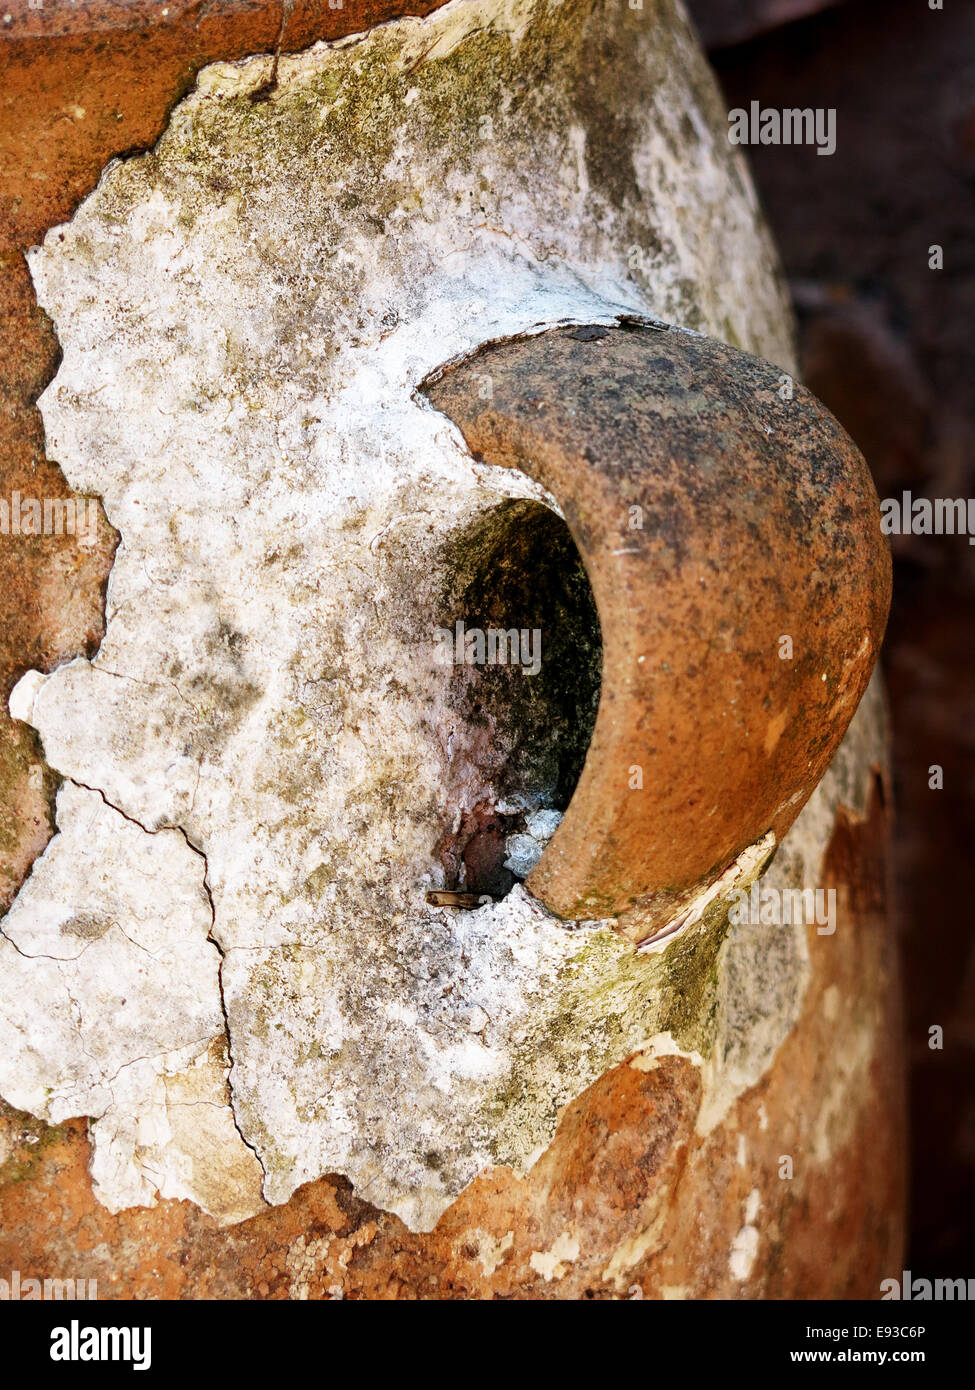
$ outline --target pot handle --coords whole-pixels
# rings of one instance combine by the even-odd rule
[[[873,483],[863,458],[837,422],[815,398],[774,365],[698,334],[628,321],[617,325],[561,328],[488,346],[422,387],[431,404],[455,422],[472,454],[490,464],[520,468],[550,492],[565,517],[590,579],[602,633],[602,685],[595,726],[583,770],[566,815],[525,886],[548,908],[566,920],[612,918],[636,942],[667,934],[703,900],[767,859],[821,779],[854,713],[876,661],[890,605],[891,566]]]

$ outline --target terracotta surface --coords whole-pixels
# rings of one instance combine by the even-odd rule
[[[336,38],[404,14],[424,14],[437,7],[436,1],[347,0],[337,8],[322,0],[217,0],[173,0],[165,6],[130,0],[99,0],[31,9],[24,0],[11,0],[0,17],[0,317],[4,346],[0,359],[0,496],[71,497],[57,463],[45,458],[43,426],[34,402],[56,371],[59,350],[51,325],[37,306],[23,251],[40,241],[48,228],[68,218],[94,186],[108,160],[148,147],[159,137],[172,106],[187,92],[204,63],[267,51],[269,78],[276,44],[298,49],[320,38]],[[96,546],[86,551],[72,535],[19,537],[0,547],[0,593],[4,597],[0,636],[0,765],[5,791],[0,811],[0,910],[5,910],[52,831],[53,780],[27,727],[10,720],[5,703],[12,687],[27,668],[48,670],[76,655],[93,655],[103,635],[104,590],[118,538],[101,513]]]
[[[187,91],[203,63],[272,49],[282,33],[280,5],[233,0],[217,5],[173,1],[164,21],[157,6],[101,2],[34,12],[24,4],[7,6],[12,23],[0,27],[0,309],[4,350],[0,358],[0,496],[70,497],[57,464],[45,458],[42,422],[34,403],[56,369],[58,347],[47,317],[38,310],[23,253],[51,226],[68,218],[111,158],[151,145],[158,138],[172,105]],[[0,903],[8,905],[32,859],[50,836],[49,780],[23,725],[14,726],[5,709],[8,692],[26,668],[49,669],[77,654],[92,655],[102,636],[103,593],[117,539],[103,514],[98,523],[99,545],[86,553],[72,536],[21,537],[0,549],[0,590],[4,597],[4,622],[0,638],[0,757],[10,795],[0,814]],[[357,31],[398,15],[427,13],[437,5],[422,2],[400,5],[349,0],[340,11],[325,3],[293,4],[288,14],[284,40],[292,47]]]
[[[112,1216],[92,1198],[84,1122],[51,1129],[0,1104],[0,1271],[98,1278],[100,1297],[622,1297],[682,1292],[745,1297],[875,1296],[880,1278],[899,1268],[901,1196],[899,1063],[884,868],[886,814],[879,789],[868,823],[837,820],[823,883],[851,884],[857,948],[845,951],[809,930],[814,972],[801,1020],[765,1077],[705,1139],[695,1132],[700,1079],[691,1064],[677,1057],[613,1070],[568,1108],[554,1144],[525,1180],[500,1169],[469,1188],[430,1235],[412,1235],[395,1219],[363,1204],[343,1180],[324,1179],[301,1190],[289,1204],[225,1231],[189,1204],[169,1202]],[[46,460],[34,401],[55,370],[57,348],[48,324],[36,309],[21,251],[74,209],[110,157],[151,143],[202,63],[273,47],[281,28],[279,7],[264,4],[172,5],[169,24],[137,27],[147,7],[118,5],[77,6],[78,24],[11,4],[14,21],[0,43],[3,112],[0,118],[0,260],[5,349],[0,367],[3,494],[64,495],[57,466]],[[102,632],[102,590],[111,562],[111,541],[90,555],[68,537],[27,539],[0,549],[0,584],[6,605],[0,655],[4,695],[26,667],[46,668],[97,645]],[[9,798],[3,813],[3,901],[8,902],[50,832],[50,784],[35,747],[4,715],[0,721]],[[837,1043],[865,1007],[870,1011],[873,1042],[858,1092],[863,1104],[837,1116],[830,1111],[829,1074]],[[343,11],[295,3],[288,23],[287,46],[355,31],[381,19],[429,8],[347,4]],[[729,1269],[727,1232],[738,1225],[755,1190],[768,1217],[750,1275],[737,1280]],[[794,1178],[779,1178],[781,1155],[794,1158]]]
[[[431,401],[458,424],[472,453],[494,464],[521,467],[558,499],[589,574],[603,635],[602,696],[586,764],[563,823],[527,886],[564,918],[587,918],[640,910],[634,938],[648,937],[770,829],[779,842],[824,773],[857,706],[879,652],[889,604],[890,564],[869,472],[851,440],[813,397],[796,384],[782,400],[780,369],[704,337],[634,326],[560,330],[486,349],[429,387]],[[794,644],[790,660],[779,656],[783,634]],[[485,375],[491,380],[491,399],[482,399]],[[633,768],[642,770],[642,787],[633,787]]]
[[[975,497],[975,198],[975,90],[972,83],[975,6],[947,4],[936,12],[911,0],[858,0],[715,57],[729,107],[756,99],[764,106],[836,106],[839,142],[831,159],[775,147],[752,148],[749,158],[793,288],[799,313],[804,378],[858,442],[882,496]],[[970,864],[975,821],[975,549],[961,536],[894,535],[894,597],[883,660],[891,703],[895,805],[893,913],[905,954],[912,1113],[912,1269],[935,1277],[972,1272],[975,1245],[975,934],[972,930]],[[943,245],[944,269],[929,268],[929,246]],[[929,767],[943,767],[943,789],[932,789]],[[943,1028],[943,1048],[931,1048],[930,1027]]]
[[[814,974],[801,1019],[768,1073],[705,1138],[695,1132],[701,1086],[698,1071],[682,1057],[626,1064],[608,1073],[568,1108],[551,1148],[525,1179],[500,1169],[472,1184],[429,1235],[411,1235],[397,1219],[360,1202],[343,1179],[325,1179],[301,1189],[287,1206],[223,1232],[190,1204],[169,1202],[113,1217],[94,1201],[86,1168],[87,1144],[80,1122],[54,1131],[8,1111],[3,1124],[16,1143],[0,1193],[0,1269],[19,1268],[22,1274],[97,1278],[99,1297],[578,1298],[696,1296],[757,1298],[878,1297],[880,1280],[901,1268],[903,1185],[899,1020],[890,1002],[896,995],[896,973],[886,921],[885,798],[878,781],[868,820],[860,823],[840,814],[827,856],[823,885],[849,885],[854,950],[838,949],[838,938],[808,935]],[[875,1030],[873,1050],[856,1064],[860,1107],[836,1107],[831,1080],[838,1045],[847,1045],[865,1016]],[[760,1238],[748,1278],[737,1279],[729,1266],[728,1237],[756,1207]]]

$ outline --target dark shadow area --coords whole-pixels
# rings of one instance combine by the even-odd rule
[[[758,101],[763,107],[836,108],[836,154],[819,158],[814,149],[761,146],[746,150],[786,269],[799,316],[802,371],[806,382],[843,423],[865,454],[881,497],[975,498],[975,6],[958,4],[932,10],[924,0],[867,0],[830,7],[804,0],[801,8],[822,12],[776,29],[800,7],[771,0],[751,0],[737,17],[734,36],[751,33],[751,41],[711,52],[730,109]],[[975,950],[968,883],[975,818],[975,554],[964,535],[894,535],[894,596],[883,661],[892,713],[895,816],[893,903],[904,958],[906,1047],[910,1065],[912,1198],[909,1268],[930,1278],[972,1274],[975,1251]],[[725,0],[692,0],[691,10],[716,47],[730,37]]]
[[[478,517],[472,526],[451,536],[443,551],[444,572],[450,576],[442,595],[438,622],[454,634],[454,661],[444,674],[450,686],[450,702],[457,713],[461,752],[475,765],[485,792],[464,812],[459,829],[449,833],[439,853],[450,880],[467,890],[503,896],[521,876],[504,867],[506,838],[530,832],[526,819],[539,810],[565,812],[581,772],[594,725],[600,690],[601,640],[597,614],[587,575],[566,524],[558,515],[534,501],[509,500]]]

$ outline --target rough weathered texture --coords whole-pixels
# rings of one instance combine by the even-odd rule
[[[674,958],[638,957],[604,924],[568,931],[520,889],[471,915],[428,907],[422,890],[450,884],[437,850],[473,820],[530,813],[572,790],[551,737],[572,722],[558,701],[579,649],[548,686],[514,670],[486,713],[472,667],[447,675],[434,663],[436,626],[472,614],[478,582],[544,505],[545,493],[519,474],[472,464],[455,432],[412,389],[447,357],[547,321],[661,311],[724,332],[730,322],[713,271],[716,255],[741,268],[749,315],[736,332],[785,358],[765,325],[778,309],[732,151],[709,135],[678,136],[666,123],[688,100],[684,68],[695,59],[683,26],[642,30],[618,14],[576,3],[559,6],[461,4],[341,46],[281,60],[276,90],[261,101],[262,63],[207,69],[151,156],[117,165],[71,223],[53,232],[30,260],[65,356],[42,402],[50,444],[75,482],[97,491],[125,541],[111,575],[106,636],[96,656],[20,682],[11,709],[40,730],[51,765],[151,832],[177,825],[205,859],[233,1061],[231,1084],[239,1129],[263,1164],[265,1197],[277,1202],[322,1171],[344,1170],[366,1196],[427,1227],[487,1163],[529,1164],[553,1134],[560,1107],[628,1052],[671,1027]],[[593,87],[592,52],[624,47],[644,113],[610,150],[602,145],[606,112]],[[710,1033],[707,973],[722,929],[715,913],[701,964],[689,970],[678,1037],[692,1050]],[[59,827],[65,914],[88,846],[68,823]],[[674,192],[687,181],[686,138],[693,139],[697,204]],[[657,238],[659,264],[631,266],[630,247]],[[126,1121],[113,1108],[97,1119],[96,1147]],[[540,730],[535,758],[522,757],[526,721]],[[714,95],[699,73],[704,111]]]
[[[222,0],[204,5],[176,0],[167,5],[91,0],[83,5],[8,6],[0,21],[0,304],[4,349],[0,357],[0,469],[3,499],[19,496],[60,502],[74,497],[57,465],[45,457],[43,429],[35,401],[55,371],[59,348],[49,320],[38,308],[23,253],[92,190],[108,159],[149,145],[159,136],[173,105],[189,88],[204,63],[355,32],[399,15],[436,8],[425,0],[404,7],[393,0],[347,0],[340,10],[316,0]],[[94,1171],[103,1200],[143,1200],[157,1191],[192,1195],[225,1219],[238,1219],[260,1204],[260,1166],[236,1135],[228,1102],[225,1028],[218,1015],[219,1039],[180,1076],[172,1075],[177,1053],[170,1051],[147,1080],[138,1042],[130,1037],[126,1060],[131,1080],[142,1067],[141,1086],[127,1088],[129,1112],[143,1114],[138,1139],[125,1124],[114,1133],[123,1150],[106,1142]],[[0,588],[4,603],[0,635],[0,683],[5,697],[25,669],[48,670],[73,657],[94,654],[102,637],[105,584],[119,537],[100,510],[93,545],[71,533],[1,537]],[[0,904],[6,908],[54,829],[54,776],[42,757],[36,734],[4,712],[0,716]],[[160,1143],[170,1154],[165,1173],[153,1157]],[[270,78],[273,55],[256,60]],[[11,947],[4,960],[19,979]],[[92,1102],[93,1116],[113,1108]],[[87,861],[78,871],[79,881],[88,877]]]
[[[467,820],[504,786],[506,740],[476,733],[468,674],[456,672],[430,719],[452,716],[446,740],[418,727],[416,694],[431,689],[416,643],[459,597],[485,603],[480,566],[531,533],[561,556],[560,521],[538,489],[472,462],[455,434],[410,393],[430,371],[492,339],[563,321],[614,323],[620,311],[672,317],[791,366],[787,315],[742,166],[722,142],[722,110],[686,31],[665,6],[645,14],[572,4],[533,14],[471,5],[281,64],[277,92],[266,92],[268,59],[207,73],[152,157],[110,170],[93,202],[35,258],[66,354],[47,404],[53,445],[72,476],[101,493],[125,540],[112,580],[107,641],[96,658],[21,684],[15,708],[37,720],[68,775],[119,799],[114,832],[145,816],[148,842],[178,824],[199,854],[185,887],[214,893],[238,1124],[261,1149],[273,1198],[339,1160],[360,1186],[328,1178],[230,1232],[165,1194],[183,1189],[220,1219],[249,1155],[225,1100],[223,1047],[160,1074],[166,1093],[148,1098],[158,1127],[113,1181],[153,1180],[164,1196],[155,1210],[110,1214],[92,1203],[80,1130],[45,1131],[26,1116],[10,1116],[4,1218],[24,1269],[31,1252],[102,1279],[102,1292],[449,1294],[453,1290],[567,1296],[584,1273],[611,1297],[705,1204],[707,1258],[645,1292],[775,1291],[765,1266],[745,1270],[757,1223],[756,1174],[767,1187],[770,1241],[783,1209],[763,1152],[741,1160],[742,1193],[708,1162],[687,1189],[690,1206],[661,1208],[692,1123],[721,1167],[742,1151],[732,1138],[743,1093],[766,1086],[806,1006],[811,968],[803,929],[729,929],[719,904],[660,957],[637,957],[599,925],[567,933],[517,889],[502,903],[466,915],[423,908],[422,886],[482,862]],[[896,1202],[832,1111],[889,1134],[896,1111],[865,1104],[866,1078],[884,1052],[887,980],[861,963],[851,933],[831,961],[844,993],[829,1015],[855,1040],[843,1000],[869,1000],[869,1029],[845,1062],[810,1075],[802,1121],[814,1146],[801,1193],[811,1203],[844,1171],[843,1222],[865,1238]],[[881,760],[877,703],[866,703],[842,754],[779,854],[770,882],[817,885],[840,802],[863,810],[870,763]],[[78,867],[60,902],[69,916],[86,847],[69,827],[55,852]],[[572,785],[544,745],[534,765],[550,781],[519,790],[554,796]],[[446,1207],[436,1232],[422,1237],[361,1200],[366,1192],[422,1225]],[[471,1101],[494,1067],[511,1075],[485,1120]],[[293,851],[333,816],[342,820],[325,858]],[[96,1146],[118,1148],[133,1111],[96,1120]],[[427,1117],[455,1142],[445,1153],[416,1144]],[[542,590],[582,620],[579,596],[547,579]],[[272,718],[276,701],[307,714],[298,731]],[[501,992],[499,1027],[477,998],[478,988]],[[566,719],[556,680],[538,714]],[[834,1228],[797,1218],[814,1249]],[[343,1056],[328,1056],[332,1023],[351,1041]],[[817,1277],[804,1265],[790,1290],[817,1292]],[[598,1168],[602,1132],[622,1135]],[[492,710],[520,707],[510,683]],[[787,1109],[784,1072],[770,1129]],[[341,801],[351,768],[355,807]],[[560,1123],[549,1155],[530,1163]],[[343,736],[323,750],[322,728]]]
[[[937,11],[909,0],[861,0],[720,59],[729,107],[757,98],[763,106],[836,106],[840,132],[835,156],[808,162],[768,145],[754,148],[749,155],[798,300],[802,328],[803,376],[857,442],[872,470],[880,497],[975,498],[975,198],[974,6],[954,4]],[[893,921],[905,955],[907,1025],[912,1075],[911,1268],[930,1277],[975,1268],[975,960],[970,865],[975,813],[975,551],[964,536],[892,535],[895,583],[884,661],[891,706],[895,806]],[[931,244],[943,246],[943,270],[929,268]],[[931,786],[933,764],[943,768],[943,786]],[[930,1028],[943,1028],[942,1048],[933,1048]]]
[[[278,40],[293,47],[362,30],[408,11],[419,14],[437,6],[424,0],[405,6],[389,0],[346,0],[340,10],[321,0],[218,0],[172,0],[168,5],[102,0],[32,9],[23,1],[0,12],[0,319],[4,328],[0,363],[0,466],[3,494],[64,500],[73,496],[56,464],[45,458],[42,424],[35,402],[56,368],[57,344],[48,319],[37,308],[23,252],[41,240],[48,227],[66,218],[94,186],[107,160],[149,145],[158,137],[174,103],[189,90],[201,65],[274,48]],[[94,654],[103,632],[104,585],[118,538],[102,514],[95,544],[85,548],[73,534],[21,536],[0,545],[0,591],[4,599],[4,621],[0,629],[0,682],[4,695],[26,668],[50,669],[70,657]],[[31,733],[2,714],[0,718],[0,770],[4,792],[0,813],[0,902],[7,904],[52,830],[50,779]],[[274,56],[260,60],[269,77]]]
[[[4,1185],[0,1190],[0,1268],[19,1268],[24,1276],[57,1272],[99,1280],[99,1297],[348,1298],[877,1298],[880,1278],[901,1267],[903,1191],[901,1064],[894,1001],[897,983],[887,918],[885,798],[877,781],[865,817],[840,813],[816,882],[852,888],[842,937],[809,936],[809,982],[794,1029],[761,1076],[711,1129],[701,1122],[701,1086],[709,1071],[675,1055],[641,1055],[607,1073],[566,1110],[552,1145],[527,1176],[496,1168],[473,1183],[429,1235],[410,1233],[398,1219],[363,1203],[343,1178],[329,1177],[303,1187],[290,1201],[228,1231],[187,1202],[110,1215],[92,1199],[83,1129],[78,1123],[50,1131],[24,1115],[10,1115],[0,1135]],[[775,943],[779,929],[750,928],[759,955]],[[783,1177],[783,1156],[793,1159],[793,1177]],[[757,1021],[741,1018],[739,1035]]]
[[[113,1211],[162,1196],[191,1197],[224,1219],[241,1220],[260,1207],[260,1167],[236,1135],[226,1097],[227,1061],[218,983],[219,953],[209,938],[213,912],[204,886],[202,862],[177,830],[162,830],[151,836],[107,805],[99,793],[68,783],[57,798],[60,833],[45,851],[3,922],[0,958],[4,980],[4,1092],[8,1102],[54,1122],[83,1113],[94,1118],[100,1142],[91,1169],[96,1191]],[[40,997],[55,1005],[41,1027],[36,1010]],[[64,884],[75,881],[71,909],[64,911]],[[84,860],[72,853],[72,842],[86,846]],[[198,1107],[188,1119],[183,1107]]]
[[[431,401],[458,425],[476,458],[525,471],[556,498],[580,551],[593,587],[603,637],[601,701],[584,769],[568,814],[526,886],[564,918],[611,917],[637,942],[665,929],[766,835],[778,844],[821,778],[854,714],[879,652],[890,599],[890,562],[870,473],[852,441],[814,398],[770,364],[701,337],[631,324],[621,328],[571,328],[487,348],[428,387]]]

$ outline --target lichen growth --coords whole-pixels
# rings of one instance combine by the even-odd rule
[[[723,924],[711,917],[656,958],[641,956],[617,933],[555,921],[517,885],[503,901],[470,913],[427,907],[423,893],[446,875],[437,849],[491,793],[568,800],[583,752],[598,681],[598,632],[578,563],[527,477],[477,464],[415,390],[428,373],[492,340],[560,322],[603,322],[627,311],[734,333],[748,347],[791,366],[786,311],[738,157],[721,137],[718,94],[683,19],[663,0],[639,15],[592,0],[473,0],[281,60],[277,88],[254,101],[267,69],[259,60],[205,69],[152,153],[111,166],[92,197],[30,257],[40,299],[57,324],[65,360],[41,403],[50,443],[73,486],[98,494],[125,541],[116,560],[105,641],[93,662],[68,663],[42,684],[33,713],[51,763],[149,830],[176,824],[205,862],[230,1044],[232,1101],[240,1131],[260,1154],[271,1202],[325,1171],[345,1171],[361,1195],[426,1227],[493,1156],[522,1165],[551,1137],[559,1106],[665,1028],[693,1052],[713,1052]],[[541,590],[545,624],[566,632],[559,678],[521,686],[489,673],[479,710],[467,683],[432,672],[432,632],[455,602],[487,620],[497,613],[478,558],[504,572],[499,537],[512,552],[509,606],[540,535],[565,563]],[[597,85],[597,62],[618,61],[626,84]]]
[[[35,1176],[51,1147],[64,1141],[68,1132],[66,1125],[50,1125],[38,1120],[32,1115],[0,1103],[0,1123],[8,1152],[0,1164],[0,1187],[28,1181]]]

